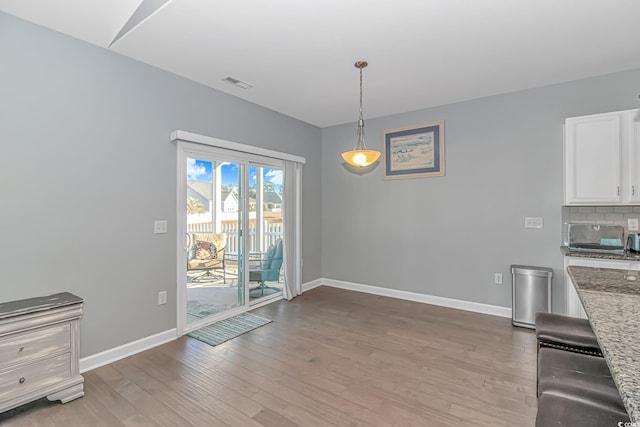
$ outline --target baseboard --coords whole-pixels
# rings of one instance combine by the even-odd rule
[[[303,283],[302,286],[302,292],[304,292],[323,285],[323,279],[316,279],[309,282]]]
[[[143,338],[133,342],[126,344],[80,359],[80,372],[82,373],[105,365],[157,346],[177,339],[177,329],[174,328],[148,337]]]
[[[146,350],[177,339],[177,329],[174,328],[136,341],[89,356],[80,359],[80,372],[83,373]],[[322,279],[317,279],[302,285],[303,291],[309,290],[322,285]],[[273,300],[268,300],[250,307],[251,310],[275,301]]]
[[[511,308],[448,298],[429,295],[406,291],[374,286],[329,279],[318,279],[322,285],[343,289],[406,300],[424,303],[451,308],[503,317],[512,318],[512,313]]]
[[[374,286],[329,279],[319,278],[301,285],[304,292],[323,285],[342,289],[424,303],[503,317],[511,318],[512,312],[511,308],[466,301],[417,293]],[[174,340],[178,338],[176,329],[174,328],[103,352],[80,359],[80,373],[85,372]]]

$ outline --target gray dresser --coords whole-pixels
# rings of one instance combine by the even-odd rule
[[[48,296],[9,302],[0,304],[0,413],[45,396],[51,401],[59,400],[65,403],[84,395],[83,388],[83,378],[79,372],[79,324],[83,310],[83,299],[66,292]]]

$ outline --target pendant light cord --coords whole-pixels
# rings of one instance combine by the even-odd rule
[[[363,73],[362,68],[364,67],[359,67],[360,77],[360,87],[359,110],[358,133],[358,138],[357,145],[356,149],[367,150],[364,142],[364,131],[363,108]]]
[[[362,68],[359,69],[360,75],[360,89],[359,108],[359,119],[363,121],[363,77]]]

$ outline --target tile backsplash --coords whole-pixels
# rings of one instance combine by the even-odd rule
[[[563,206],[562,210],[563,228],[563,245],[568,245],[568,228],[567,224],[572,223],[591,224],[614,225],[624,226],[625,236],[629,233],[627,220],[630,218],[640,218],[640,206]]]

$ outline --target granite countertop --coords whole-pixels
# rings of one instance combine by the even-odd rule
[[[8,318],[33,312],[48,310],[59,307],[83,303],[83,299],[68,292],[64,292],[43,297],[39,297],[7,302],[5,303],[0,303],[0,319]]]
[[[640,253],[633,253],[625,254],[621,253],[601,252],[573,251],[566,246],[561,246],[561,252],[566,256],[581,258],[609,259],[611,260],[634,261],[640,261]]]
[[[632,276],[635,280],[627,280],[627,270],[610,269],[574,266],[569,266],[568,270],[584,307],[625,406],[633,422],[640,422],[640,310],[640,271],[634,271]]]

